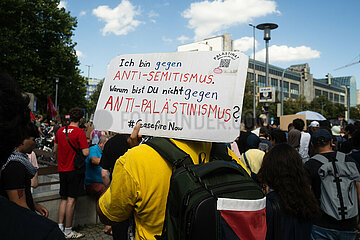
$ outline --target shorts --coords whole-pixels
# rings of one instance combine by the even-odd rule
[[[105,185],[102,183],[92,183],[90,184],[85,186],[86,191],[88,195],[90,195],[94,196],[98,199],[104,193],[106,189]]]
[[[84,174],[78,174],[74,172],[76,171],[70,171],[66,172],[59,172],[60,182],[60,189],[59,193],[62,199],[69,197],[76,198],[85,194],[84,183]]]

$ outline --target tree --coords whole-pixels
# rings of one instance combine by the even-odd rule
[[[17,80],[24,91],[34,93],[38,100],[38,107],[45,112],[47,94],[53,99],[55,98],[55,76],[59,77],[59,96],[58,101],[61,112],[66,112],[72,107],[76,106],[81,107],[85,107],[85,79],[81,76],[78,67],[79,63],[74,49],[75,45],[72,41],[73,32],[77,24],[76,18],[70,16],[70,12],[66,12],[64,8],[58,9],[59,0],[2,0],[0,3],[0,65],[2,69],[10,74]]]
[[[99,96],[100,96],[101,91],[104,81],[104,79],[97,84],[97,85],[96,89],[90,97],[90,102],[89,100],[88,106],[87,108],[89,113],[94,113],[94,111],[95,111]]]

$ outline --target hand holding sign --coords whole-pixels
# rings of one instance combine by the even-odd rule
[[[109,130],[122,133],[130,133],[136,124],[139,124],[140,132],[145,135],[194,140],[224,142],[231,141],[237,137],[239,131],[241,111],[248,65],[248,56],[237,52],[179,52],[177,53],[120,55],[111,61],[98,102],[94,119],[95,127],[100,130]]]

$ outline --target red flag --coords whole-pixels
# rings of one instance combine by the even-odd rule
[[[31,120],[36,120],[36,119],[32,111],[30,111],[30,116]]]
[[[50,97],[48,95],[47,108],[47,113],[49,117],[50,115],[53,120],[57,115],[57,112],[52,101]]]

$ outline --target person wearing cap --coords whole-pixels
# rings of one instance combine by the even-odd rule
[[[331,132],[333,136],[333,140],[334,140],[333,142],[335,146],[335,150],[339,150],[341,149],[341,145],[347,140],[345,139],[341,136],[341,130],[340,126],[334,126],[331,128]]]
[[[319,217],[313,220],[314,225],[312,230],[311,237],[313,239],[355,239],[356,235],[357,221],[357,216],[348,219],[342,220],[338,220],[328,215],[321,209],[322,214],[319,215]],[[332,149],[332,136],[329,130],[324,129],[320,129],[313,133],[311,139],[311,143],[314,147],[316,153],[320,154],[330,160],[332,159],[336,159],[337,152]],[[320,205],[321,191],[321,185],[325,182],[321,182],[321,180],[318,172],[320,167],[323,165],[320,161],[310,158],[304,165],[305,170],[311,184],[312,190]],[[359,200],[360,186],[360,182],[356,181],[357,194]],[[351,157],[347,156],[345,158],[345,162],[355,162]],[[358,164],[355,165],[360,173],[360,168]]]
[[[308,130],[309,130],[310,135],[312,135],[312,133],[313,133],[317,130],[319,129],[320,125],[318,121],[312,121],[309,126]]]

